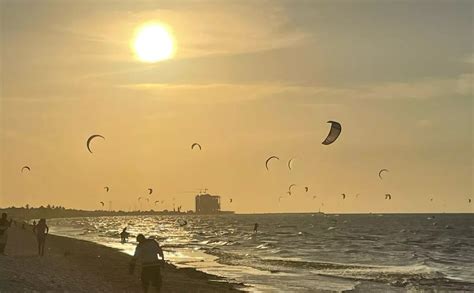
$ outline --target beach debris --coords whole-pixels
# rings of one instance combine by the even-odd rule
[[[378,174],[379,178],[382,179],[384,178],[382,176],[383,172],[389,172],[389,170],[387,169],[381,169]]]
[[[104,187],[104,188],[106,192],[109,192],[110,188],[107,186]]]
[[[153,193],[153,189],[152,188],[148,188],[148,194],[151,195]]]
[[[292,168],[292,164],[294,160],[294,158],[292,158],[288,161],[287,166],[288,164],[288,168],[291,172]]]
[[[191,147],[191,149],[195,149],[193,148],[198,147],[200,151],[201,149],[202,151],[201,145],[198,143],[193,143]]]
[[[322,143],[322,144],[327,145],[331,144],[336,141],[342,130],[342,128],[341,124],[335,121],[327,121],[327,123],[331,123],[331,126],[330,131],[326,138]]]
[[[93,134],[95,135],[90,136],[87,140],[86,144],[87,148],[90,153],[93,153],[90,147],[90,144],[94,138],[101,138],[105,140],[105,136],[104,138],[103,136],[98,134]]]
[[[342,195],[342,196],[343,201],[346,197],[345,193],[340,194]]]
[[[102,206],[103,208],[105,204],[102,200],[100,203]]]
[[[391,194],[387,193],[386,195],[385,193],[385,199],[388,200],[386,199],[391,200],[392,196],[391,198]]]
[[[269,162],[273,159],[279,160],[279,157],[275,156],[272,156],[270,157],[266,160],[265,165],[266,169],[269,170]]]
[[[21,173],[22,173],[26,170],[31,171],[31,168],[28,166],[23,166],[21,169]]]

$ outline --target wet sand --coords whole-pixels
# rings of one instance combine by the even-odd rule
[[[9,238],[6,250],[7,256],[0,256],[0,292],[137,292],[141,292],[139,277],[140,269],[138,265],[134,275],[128,275],[129,256],[117,250],[89,242],[53,235],[49,235],[46,242],[45,256],[40,258],[37,254],[36,240],[30,226],[25,230],[12,226],[9,232]],[[191,269],[179,269],[167,263],[162,269],[163,286],[161,292],[238,292],[239,285],[229,283],[217,277]]]

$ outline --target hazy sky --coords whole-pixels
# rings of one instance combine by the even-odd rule
[[[148,186],[155,189],[150,201],[165,200],[158,208],[172,208],[173,200],[184,209],[194,209],[194,192],[206,186],[211,193],[223,195],[223,209],[247,212],[317,211],[321,207],[326,212],[408,212],[433,211],[474,212],[474,204],[468,205],[468,198],[474,198],[473,95],[474,38],[472,1],[285,1],[44,1],[0,0],[1,22],[1,49],[0,206],[54,204],[90,209],[99,208],[99,201],[111,201],[114,209],[138,208],[137,196],[145,196]],[[136,27],[150,21],[162,22],[170,27],[176,40],[176,57],[170,60],[151,64],[137,62],[130,46]],[[339,121],[343,128],[341,136],[333,145],[321,145],[329,129],[327,120]],[[107,139],[93,143],[94,154],[88,153],[85,143],[89,135],[98,133]],[[269,173],[263,163],[273,154],[282,160],[272,163]],[[294,194],[278,201],[292,183],[298,184]],[[190,151],[192,142],[202,143],[203,151]],[[378,177],[378,171],[384,167],[390,170],[382,181]],[[294,168],[290,173],[285,164],[295,156]],[[31,172],[21,174],[20,168],[29,164]],[[384,193],[392,193],[392,201],[384,200]],[[110,186],[110,193],[105,193],[103,186]],[[153,206],[142,203],[142,209]]]

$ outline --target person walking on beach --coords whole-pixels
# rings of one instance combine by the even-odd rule
[[[129,234],[126,230],[127,228],[126,226],[120,234],[121,238],[121,243],[123,244],[128,241]]]
[[[46,236],[49,232],[49,228],[46,223],[46,221],[43,217],[42,219],[40,219],[37,225],[33,227],[33,232],[36,233],[37,240],[38,244],[38,253],[40,256],[44,256],[44,252]]]
[[[2,215],[0,219],[0,255],[5,255],[5,248],[7,243],[8,237],[8,231],[7,231],[11,225],[12,221],[13,220],[8,221],[7,218],[7,213],[2,213]]]
[[[136,239],[137,239],[138,244],[129,266],[129,273],[133,274],[135,267],[136,262],[138,259],[141,263],[142,268],[141,275],[141,280],[143,292],[147,293],[150,283],[154,286],[157,292],[161,292],[161,287],[162,283],[160,266],[165,261],[163,252],[158,242],[153,239],[147,239],[143,234],[139,234]],[[158,254],[161,258],[161,261],[158,257]]]

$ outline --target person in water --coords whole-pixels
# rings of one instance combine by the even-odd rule
[[[123,244],[128,241],[129,233],[126,231],[127,227],[125,227],[120,234],[121,239],[121,243]]]
[[[255,223],[254,226],[254,233],[257,233],[258,231],[258,225],[259,227],[258,223]]]
[[[5,255],[5,248],[7,244],[8,236],[8,230],[11,225],[12,221],[13,220],[8,221],[7,218],[7,213],[2,213],[2,215],[0,219],[0,255]]]
[[[38,225],[34,226],[33,231],[36,235],[38,244],[38,254],[41,256],[45,255],[44,254],[45,243],[46,237],[49,232],[49,228],[46,223],[46,220],[43,218],[39,220]]]
[[[136,262],[138,259],[141,263],[142,268],[141,275],[141,279],[143,292],[147,293],[150,283],[154,286],[157,292],[161,292],[161,287],[162,283],[160,266],[165,261],[163,252],[158,242],[153,239],[147,238],[142,234],[138,234],[136,239],[137,239],[138,244],[129,266],[129,273],[133,274],[135,267]],[[158,254],[161,258],[161,261],[158,257]]]

